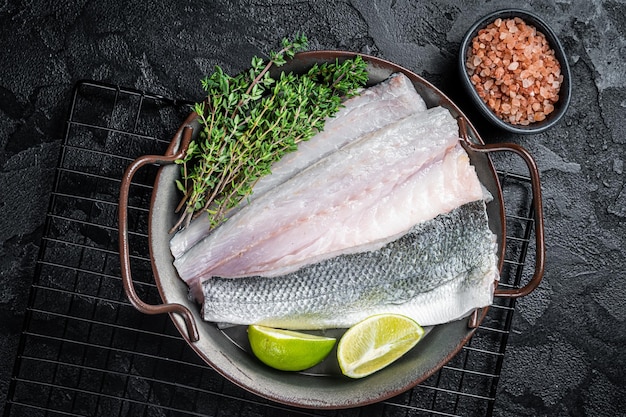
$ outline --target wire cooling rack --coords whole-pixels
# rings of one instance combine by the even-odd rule
[[[189,103],[118,86],[88,81],[76,83],[70,105],[65,136],[20,343],[3,416],[284,416],[492,416],[508,337],[515,308],[514,300],[498,299],[469,343],[442,369],[418,386],[392,399],[361,408],[342,410],[305,410],[274,403],[249,393],[231,383],[199,359],[178,333],[167,315],[147,316],[136,311],[127,300],[121,283],[117,233],[117,204],[121,177],[127,165],[141,154],[163,154],[173,133],[189,111]],[[524,266],[533,247],[532,195],[527,177],[498,170],[505,196],[507,236],[506,260],[500,286],[515,287],[529,278]],[[129,224],[135,285],[140,298],[150,303],[160,303],[160,298],[152,278],[147,239],[147,215],[156,166],[136,174],[131,190]]]

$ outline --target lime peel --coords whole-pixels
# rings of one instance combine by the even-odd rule
[[[288,330],[277,329],[259,325],[249,325],[248,330],[248,337],[252,351],[260,361],[273,368],[286,371],[301,371],[316,365],[325,359],[330,353],[336,342],[336,338],[320,336]]]

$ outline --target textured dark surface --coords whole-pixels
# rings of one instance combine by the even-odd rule
[[[0,289],[0,399],[6,396],[46,212],[72,86],[79,79],[103,80],[179,98],[196,99],[202,96],[198,80],[217,63],[230,73],[245,68],[252,56],[269,52],[280,38],[301,30],[309,36],[313,49],[343,49],[364,52],[393,61],[424,76],[460,104],[470,117],[477,117],[469,107],[454,73],[457,49],[464,32],[478,17],[511,4],[507,1],[263,1],[169,2],[165,1],[119,2],[106,1],[2,2],[0,6],[0,193]],[[567,52],[573,75],[573,103],[561,124],[546,133],[525,137],[503,134],[472,118],[486,142],[510,141],[522,144],[534,154],[542,175],[546,231],[547,265],[544,280],[536,291],[519,302],[496,403],[495,416],[618,416],[626,407],[626,260],[626,188],[623,177],[626,135],[626,9],[624,1],[545,1],[531,1],[522,6],[539,14],[552,24]]]

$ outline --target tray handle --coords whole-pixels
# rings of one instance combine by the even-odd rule
[[[478,144],[470,141],[467,132],[467,123],[462,116],[459,120],[460,133],[465,145],[473,151],[485,153],[494,152],[506,151],[515,153],[523,159],[529,169],[532,189],[535,233],[536,251],[535,268],[533,276],[527,284],[521,288],[507,289],[496,289],[494,293],[494,297],[515,298],[525,296],[532,292],[540,283],[544,273],[545,257],[544,223],[543,216],[541,186],[538,168],[532,156],[526,149],[519,145],[512,143],[484,144]]]
[[[190,341],[195,342],[199,340],[199,333],[191,311],[186,307],[177,303],[172,303],[156,305],[147,304],[141,300],[135,290],[132,278],[130,263],[130,255],[128,233],[128,201],[130,185],[133,177],[140,168],[147,165],[162,165],[171,164],[184,157],[191,139],[193,131],[191,127],[184,127],[182,134],[182,138],[178,147],[178,151],[174,153],[173,147],[169,147],[165,155],[144,155],[133,161],[127,168],[121,181],[119,204],[119,234],[120,250],[121,272],[124,289],[129,300],[134,307],[142,313],[149,314],[175,313],[181,316],[184,320]]]

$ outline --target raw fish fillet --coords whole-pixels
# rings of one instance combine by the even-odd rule
[[[484,200],[466,204],[452,211],[416,225],[407,234],[375,251],[343,255],[304,267],[295,272],[275,278],[251,277],[237,279],[213,278],[203,283],[204,300],[203,309],[204,319],[213,322],[247,325],[260,324],[278,328],[301,329],[346,328],[373,314],[384,313],[397,313],[409,316],[423,326],[441,324],[464,317],[474,310],[491,304],[498,273],[495,237],[489,229]]]
[[[342,254],[376,249],[406,233],[413,226],[469,202],[482,199],[483,190],[468,156],[459,144],[457,122],[445,108],[437,107],[423,112],[418,112],[368,135],[329,155],[251,202],[174,262],[180,276],[190,287],[194,296],[200,300],[198,284],[209,277],[277,276],[292,272],[303,266]]]
[[[324,129],[308,141],[299,144],[297,152],[288,153],[272,167],[272,174],[262,177],[253,188],[253,193],[232,212],[226,216],[229,217],[249,202],[257,198],[269,190],[280,185],[297,173],[347,144],[365,135],[413,113],[426,110],[426,105],[422,98],[416,91],[411,81],[403,73],[396,73],[383,82],[362,90],[360,94],[347,100],[337,114],[326,121]],[[209,216],[200,216],[187,227],[179,232],[171,239],[170,245],[173,256],[178,257],[208,234],[210,227]]]

